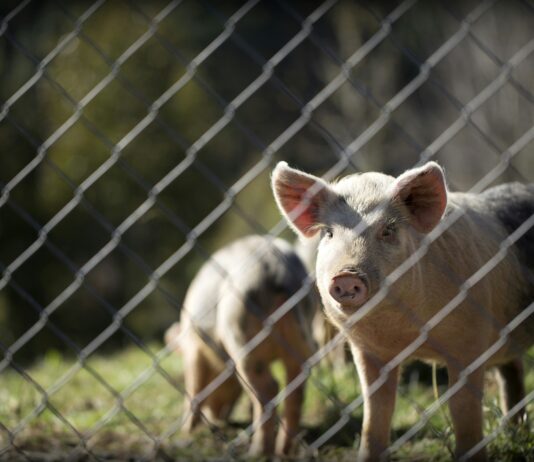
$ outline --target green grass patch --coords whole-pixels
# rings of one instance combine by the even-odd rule
[[[250,412],[247,398],[243,395],[234,411],[230,424],[220,427],[204,425],[191,435],[185,435],[180,430],[184,413],[183,370],[180,357],[176,355],[166,356],[156,364],[148,354],[135,346],[111,355],[95,355],[87,359],[83,367],[74,359],[66,357],[56,351],[48,351],[41,360],[23,371],[11,369],[2,374],[0,381],[0,460],[9,460],[87,460],[88,453],[105,460],[164,460],[168,457],[177,460],[218,460],[230,458],[246,459],[246,444],[234,444],[237,438],[250,423]],[[359,383],[352,363],[332,368],[326,362],[314,368],[307,384],[300,439],[304,449],[336,425],[339,429],[314,454],[320,460],[337,461],[354,460],[362,421],[362,406],[350,406],[360,395]],[[451,461],[454,440],[447,409],[440,409],[416,435],[395,452],[392,459],[403,461]],[[392,441],[396,440],[421,419],[422,413],[435,401],[431,384],[405,378],[400,386],[393,423]],[[532,418],[530,424],[522,427],[504,426],[487,448],[491,459],[501,461],[534,461],[534,440]],[[484,404],[486,434],[493,432],[501,424],[496,387],[489,373]],[[280,364],[274,364],[273,372],[282,383],[285,375]],[[526,381],[528,392],[534,388],[534,371],[528,371]],[[157,352],[162,345],[149,345],[150,351]],[[440,395],[446,391],[443,384],[439,389]],[[533,415],[534,406],[531,402],[528,408]]]

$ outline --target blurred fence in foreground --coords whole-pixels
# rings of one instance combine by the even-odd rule
[[[376,169],[393,175],[431,158],[446,168],[451,189],[476,190],[508,180],[534,181],[533,143],[534,133],[534,6],[531,1],[434,2],[278,1],[215,2],[207,1],[138,2],[34,2],[28,0],[0,5],[0,147],[0,269],[0,371],[14,370],[34,387],[42,398],[32,412],[0,427],[4,453],[26,454],[16,437],[46,409],[57,415],[67,432],[77,435],[82,449],[98,459],[89,441],[115,413],[125,413],[156,447],[180,429],[181,418],[159,435],[151,433],[123,403],[155,373],[176,386],[160,361],[169,354],[165,349],[155,352],[145,342],[161,338],[164,330],[178,317],[185,290],[200,265],[219,247],[240,235],[254,233],[290,236],[277,211],[269,187],[269,173],[278,159],[327,177]],[[50,401],[82,369],[114,396],[115,407],[90,428],[76,428]],[[90,366],[92,354],[135,344],[153,363],[123,390],[116,390]],[[77,357],[76,365],[45,388],[25,371],[29,362],[51,347]],[[361,402],[357,400],[340,410],[340,422],[303,449],[313,454],[338,429]],[[397,448],[415,432],[411,428],[393,444]],[[320,352],[310,367],[323,358]]]

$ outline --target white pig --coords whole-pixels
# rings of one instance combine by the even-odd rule
[[[190,399],[189,418],[185,425],[185,431],[191,431],[200,421],[202,409],[206,417],[212,421],[227,420],[243,388],[251,398],[255,430],[249,452],[253,454],[287,454],[293,450],[299,427],[304,389],[304,383],[300,383],[285,399],[281,423],[276,436],[276,410],[270,412],[268,407],[280,388],[271,372],[270,364],[280,358],[285,368],[287,381],[292,382],[302,371],[302,364],[317,349],[312,337],[312,321],[317,305],[311,293],[292,299],[301,290],[307,290],[307,272],[302,262],[288,242],[268,236],[251,235],[237,240],[217,251],[201,268],[193,280],[186,294],[180,323],[175,323],[166,331],[165,340],[169,349],[178,351],[184,358],[185,387]],[[200,394],[234,362],[238,376],[232,374],[201,400]],[[266,321],[285,303],[289,310],[276,319],[269,334],[263,337],[255,344],[258,334],[267,326]],[[243,353],[245,348],[251,349],[247,354]]]
[[[375,172],[351,175],[332,183],[290,167],[281,161],[272,174],[272,184],[277,204],[293,229],[304,239],[321,235],[316,264],[317,282],[327,317],[340,328],[383,287],[385,278],[410,257],[442,219],[463,209],[462,216],[435,237],[422,257],[389,286],[386,297],[346,331],[361,382],[364,401],[364,417],[359,454],[360,461],[377,460],[389,446],[391,420],[394,409],[399,367],[394,365],[383,383],[377,380],[383,367],[419,337],[423,325],[460,293],[464,282],[499,252],[501,243],[534,213],[534,185],[505,184],[478,194],[448,192],[442,168],[433,161],[395,177]],[[440,362],[447,366],[450,386],[460,380],[462,371],[498,340],[501,329],[534,301],[534,231],[531,227],[504,255],[502,259],[468,289],[467,294],[456,299],[457,306],[423,338],[411,357]],[[530,316],[512,331],[506,344],[467,376],[467,383],[451,396],[449,402],[456,438],[456,450],[458,457],[464,454],[482,439],[482,406],[483,377],[486,367],[497,366],[501,383],[503,412],[507,411],[524,397],[523,372],[520,355],[534,340],[534,316]],[[486,450],[482,449],[473,456],[473,460],[486,460]]]

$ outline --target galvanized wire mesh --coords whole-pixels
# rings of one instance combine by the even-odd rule
[[[279,236],[287,228],[283,219],[266,227],[255,209],[243,206],[241,200],[294,145],[295,139],[311,133],[329,153],[317,161],[318,152],[302,153],[297,160],[305,167],[322,169],[324,179],[332,179],[351,171],[371,168],[379,162],[369,157],[377,138],[404,140],[410,152],[402,167],[418,166],[435,157],[446,164],[448,149],[467,128],[486,149],[470,182],[455,178],[453,166],[448,181],[472,192],[480,192],[505,175],[526,182],[533,180],[534,171],[523,167],[532,163],[534,98],[532,89],[534,38],[530,27],[502,53],[481,23],[496,20],[505,2],[482,1],[469,6],[437,2],[432,6],[448,17],[446,32],[432,40],[425,53],[416,53],[407,42],[403,21],[413,14],[431,14],[414,0],[389,5],[355,4],[333,0],[303,5],[278,0],[274,12],[293,24],[290,32],[276,29],[272,47],[251,43],[249,29],[240,28],[242,21],[259,21],[266,2],[252,0],[230,8],[207,2],[192,7],[186,0],[148,6],[134,1],[112,6],[125,15],[135,15],[140,33],[120,51],[106,49],[106,43],[87,24],[111,8],[105,0],[74,6],[65,2],[53,3],[65,33],[55,36],[56,45],[41,55],[27,46],[21,17],[29,11],[39,15],[39,9],[29,0],[3,11],[0,34],[4,49],[24,59],[33,70],[1,98],[0,122],[29,144],[34,155],[8,178],[2,177],[0,209],[10,209],[33,235],[22,251],[1,262],[0,291],[14,293],[34,310],[36,319],[11,341],[1,340],[0,372],[15,371],[36,390],[40,398],[31,412],[20,416],[15,426],[0,423],[2,457],[34,458],[18,438],[48,410],[77,441],[69,456],[79,451],[96,460],[106,458],[90,442],[119,412],[151,443],[147,455],[172,459],[164,445],[176,437],[188,416],[184,414],[156,434],[128,407],[127,400],[156,375],[166,381],[181,399],[200,402],[237,371],[232,363],[198,395],[192,398],[161,364],[171,353],[166,347],[156,351],[125,321],[154,293],[178,315],[183,302],[164,280],[196,252],[207,262],[214,248],[202,238],[216,231],[225,215],[233,212],[250,232]],[[113,398],[114,406],[84,429],[72,423],[54,403],[54,398],[82,371],[90,375]],[[119,391],[89,361],[118,332],[150,359],[150,365]],[[532,216],[500,245],[502,250],[467,280],[459,282],[459,294],[422,327],[420,337],[383,368],[371,391],[378,389],[390,373],[428,339],[428,333],[467,297],[470,289],[505,257],[507,250],[534,225]],[[17,358],[45,329],[77,359],[70,368],[45,386],[29,374],[25,362]],[[80,181],[71,179],[53,150],[73,130],[82,126],[106,154]],[[180,66],[179,76],[159,94],[136,83],[126,68],[145,45],[164,48],[166,59]],[[79,292],[104,310],[111,322],[83,345],[53,317]],[[142,274],[134,276],[143,283],[118,306],[105,298],[90,276],[117,251]],[[81,211],[104,231],[107,238],[84,260],[73,260],[53,234],[74,214]],[[108,218],[88,196],[116,170],[141,190],[140,199],[120,220]],[[164,110],[193,83],[218,110],[201,129],[183,135]],[[16,277],[43,248],[68,271],[61,288],[45,303]],[[154,209],[182,240],[159,262],[148,261],[130,236]],[[66,54],[75,53],[82,46],[98,57],[105,70],[84,92],[69,90],[51,67]],[[36,213],[17,192],[46,168],[55,173],[69,191],[69,199],[49,215]],[[141,106],[139,118],[118,136],[87,111],[107,92],[119,89]],[[164,194],[194,170],[202,180],[190,195],[202,195],[205,188],[214,188],[218,199],[195,224],[183,216]],[[533,313],[532,305],[501,330],[501,339],[465,371],[462,379],[429,408],[421,410],[418,422],[395,439],[389,451],[396,451],[410,440],[466,381],[469,375],[505,342],[510,332]],[[25,98],[46,82],[67,115],[43,137],[16,110],[29,111]],[[181,153],[171,164],[164,162],[159,177],[146,178],[142,162],[133,163],[130,150],[155,126],[164,136],[164,142]],[[292,111],[285,127],[275,135],[241,115],[253,99],[269,99],[266,88],[287,99]],[[412,130],[410,119],[418,116],[407,102],[423,90],[435,92],[449,104],[446,121],[428,135]],[[213,58],[229,44],[241,55],[242,66],[253,66],[257,74],[237,90],[220,92],[209,66],[224,66],[224,57]],[[335,405],[339,416],[330,428],[309,441],[300,441],[301,454],[314,455],[349,422],[351,415],[363,405],[363,396],[343,404],[312,374],[310,381]],[[347,329],[388,296],[389,287],[424,256],[430,244],[461,216],[462,211],[443,220],[420,248],[387,278],[380,290],[349,321]],[[393,69],[403,76],[402,85],[374,93],[372,84],[359,74],[377,54],[384,60],[386,43],[405,69]],[[225,163],[224,152],[214,163],[201,155],[221,136],[234,136],[236,142],[252,146],[250,155],[236,163],[237,175],[222,179],[216,166]],[[336,14],[336,25],[349,10],[375,19],[359,40],[333,45],[322,26]],[[462,77],[440,72],[452,64],[446,59],[463,47],[469,47],[484,65],[471,70],[481,77],[472,93],[462,90]],[[480,117],[481,111],[495,103],[496,94],[513,90],[519,108],[507,124],[518,127],[512,137],[499,134],[492,116]],[[218,25],[215,34],[204,33],[200,21],[185,32],[196,35],[197,43],[184,51],[165,25],[175,15],[187,23],[197,8]],[[322,81],[309,85],[279,68],[303,59],[298,47],[311,46],[323,64]],[[304,362],[302,373],[284,387],[272,401],[265,419],[288,394],[305,381],[333,347],[345,339],[342,331]],[[272,334],[272,326],[310,292],[313,277],[266,321],[263,329],[241,350],[244,357]],[[213,438],[222,441],[228,457],[238,457],[241,445],[255,432],[257,423],[249,424],[236,438],[211,425]],[[342,100],[351,97],[364,101],[372,117],[342,108]],[[330,119],[355,117],[344,133],[321,112],[328,105],[338,105]],[[534,9],[530,1],[514,2],[527,24],[532,24]],[[398,159],[389,163],[386,155],[381,166],[392,172],[401,170]],[[479,446],[487,445],[501,430],[494,428]],[[241,68],[225,70],[238,80]],[[463,156],[465,166],[474,161],[467,150]],[[410,109],[401,118],[395,115],[409,105]],[[121,96],[112,97],[113,104],[121,106]],[[532,391],[523,400],[532,402]],[[147,165],[152,154],[146,151]]]

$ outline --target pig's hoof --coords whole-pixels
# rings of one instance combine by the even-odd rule
[[[200,423],[200,419],[199,416],[195,415],[191,415],[184,423],[182,427],[182,432],[185,434],[191,434],[198,425]]]
[[[248,455],[252,457],[256,457],[260,456],[264,454],[262,446],[259,444],[252,443],[249,448],[248,453]]]
[[[279,440],[276,445],[275,455],[279,456],[287,456],[292,453],[292,451],[293,445],[291,441],[284,439],[283,441]]]

